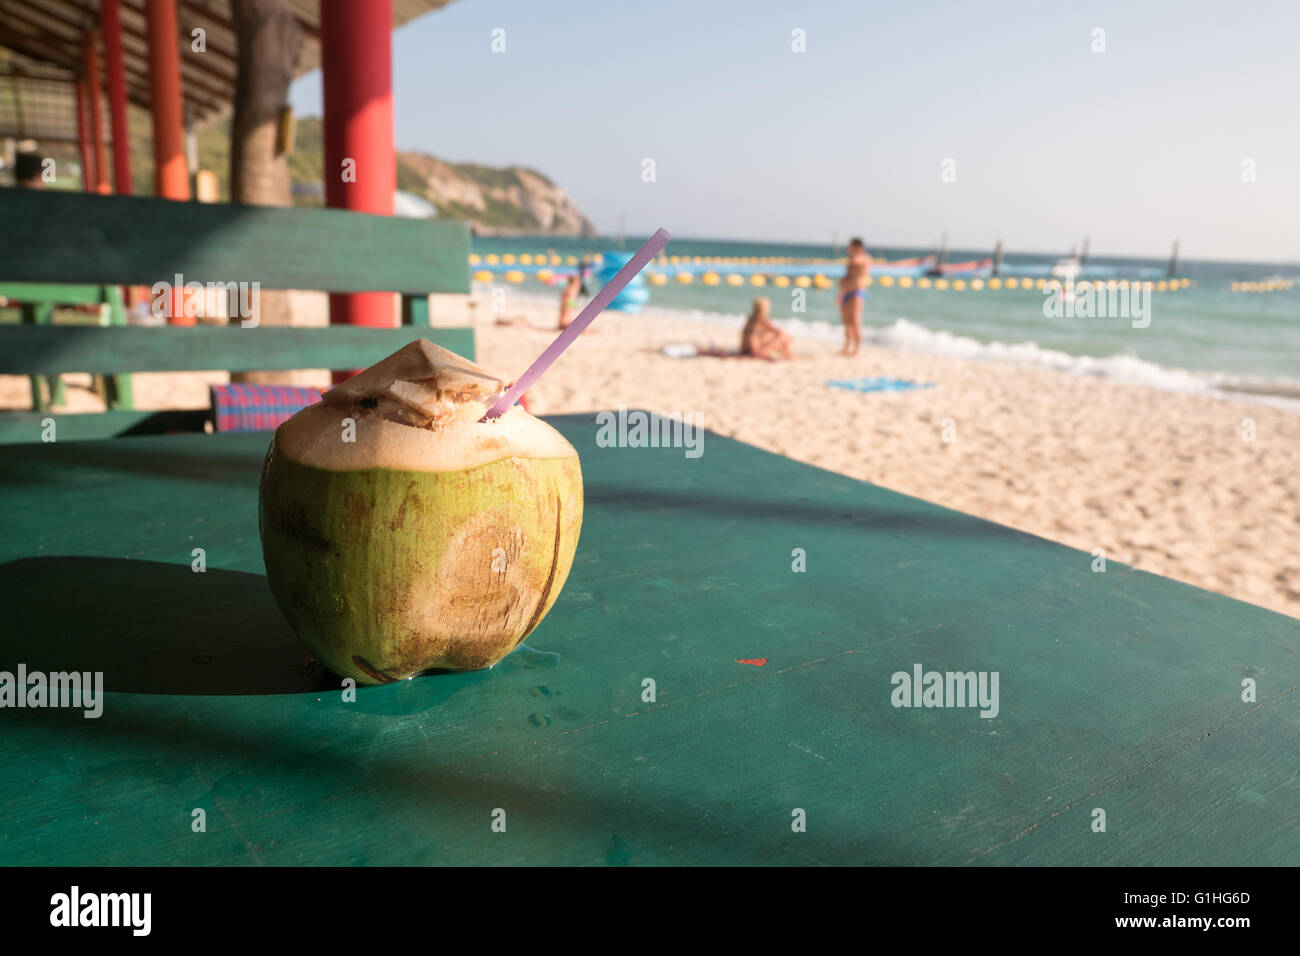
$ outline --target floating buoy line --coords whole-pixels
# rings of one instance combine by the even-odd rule
[[[652,286],[699,284],[709,286],[834,289],[843,268],[843,260],[785,257],[658,256],[644,271],[644,281]],[[909,259],[908,264],[875,263],[864,285],[885,289],[949,291],[1048,290],[1066,288],[1074,291],[1136,289],[1162,293],[1189,289],[1197,284],[1187,277],[1147,278],[1065,278],[1024,274],[988,275],[986,268],[967,275],[922,275]],[[475,253],[467,256],[474,280],[481,283],[500,282],[519,284],[531,279],[550,286],[563,280],[577,267],[599,268],[601,254],[565,255],[538,253]],[[1295,287],[1295,280],[1275,277],[1263,280],[1230,282],[1229,290],[1235,293],[1285,292]]]

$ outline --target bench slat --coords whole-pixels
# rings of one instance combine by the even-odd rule
[[[184,327],[98,327],[31,325],[4,325],[0,327],[0,374],[55,374],[80,371],[101,374],[155,371],[268,370],[323,368],[365,368],[421,336],[472,360],[474,356],[473,328],[400,327],[387,329],[335,325],[327,328],[208,326]]]
[[[372,291],[464,294],[470,291],[468,226],[462,222],[379,216],[325,208],[292,208],[182,202],[147,197],[109,196],[56,191],[11,189],[0,196],[0,282],[152,285],[180,274],[185,282],[259,282],[262,288],[339,292]]]
[[[102,286],[92,285],[45,284],[20,282],[0,283],[0,296],[18,303],[50,303],[61,305],[101,304],[104,300],[105,294]]]
[[[185,410],[143,411],[130,410],[82,413],[65,413],[21,411],[0,412],[0,445],[43,442],[46,420],[53,419],[55,423],[55,439],[59,441],[101,439],[173,432],[201,432],[211,413],[208,409]]]

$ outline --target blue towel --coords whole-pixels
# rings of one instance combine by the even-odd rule
[[[864,378],[849,380],[832,380],[825,383],[830,387],[840,388],[862,393],[871,392],[897,392],[934,387],[934,383],[919,383],[897,379],[880,377],[876,378]]]

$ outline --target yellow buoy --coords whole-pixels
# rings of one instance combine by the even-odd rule
[[[774,286],[784,288],[789,287],[790,283],[789,277],[784,275],[775,275],[772,281]]]
[[[504,276],[506,282],[513,283],[518,283],[523,281],[524,277],[524,272],[517,270],[508,270]]]
[[[487,264],[497,264],[499,260],[498,256],[495,254],[486,254],[483,261]]]
[[[541,282],[549,284],[555,274],[549,269],[544,269],[537,270],[536,277]]]
[[[1046,279],[1040,278],[1034,282],[1036,288],[1040,290],[1044,289],[1047,284]]]
[[[979,278],[971,279],[970,286],[972,290],[978,291],[984,288],[985,284],[983,280]]]
[[[895,283],[895,277],[888,275],[881,275],[878,280],[881,287],[884,288],[892,287]],[[867,284],[870,284],[873,277],[869,276],[867,278]]]
[[[922,289],[928,289],[932,287],[933,283],[929,277],[922,276],[917,279],[917,286]]]
[[[474,272],[473,279],[476,281],[486,283],[492,281],[493,275],[491,271],[485,269]]]
[[[692,273],[683,271],[677,273],[675,277],[676,281],[680,284],[689,284],[693,282],[694,277]]]
[[[1156,283],[1156,291],[1163,292],[1168,291],[1168,284],[1166,280],[1161,280]]]
[[[1009,277],[1004,280],[1005,287],[1008,289],[1013,290],[1018,288],[1020,284],[1016,277]]]
[[[818,274],[812,278],[814,286],[819,289],[830,289],[833,283],[824,275]]]
[[[802,288],[809,288],[812,284],[812,278],[806,275],[800,275],[795,278],[794,281],[795,286]]]
[[[518,258],[519,263],[523,265],[531,265],[533,261],[533,258],[531,254],[520,254]]]
[[[565,257],[565,264],[572,266],[578,264],[578,260],[577,256],[573,255],[569,255]]]
[[[472,265],[476,265],[480,263],[481,259],[478,254],[471,253],[468,257],[468,264]]]
[[[734,286],[742,286],[744,283],[744,278],[738,274],[732,273],[727,276],[726,279],[727,284]]]
[[[937,278],[934,283],[934,287],[939,290],[946,290],[949,286],[949,281],[944,278]]]
[[[954,279],[952,282],[952,288],[957,291],[965,290],[967,286],[967,282],[962,279]]]
[[[1091,283],[1086,280],[1081,280],[1076,282],[1074,287],[1076,291],[1085,292],[1091,288]]]
[[[504,264],[515,264],[515,255],[507,253],[501,256],[501,262]]]
[[[911,276],[902,276],[898,278],[898,286],[902,288],[911,288],[915,282]]]
[[[999,290],[1002,286],[1002,280],[997,277],[991,277],[987,282],[987,288],[991,290]]]
[[[766,276],[757,273],[750,276],[750,284],[754,286],[766,286]]]
[[[715,286],[720,283],[720,275],[716,272],[711,271],[706,273],[700,278],[704,285]]]

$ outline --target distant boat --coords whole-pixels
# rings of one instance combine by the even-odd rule
[[[1061,258],[1052,266],[1050,274],[1054,277],[1063,279],[1070,278],[1075,278],[1079,276],[1083,270],[1082,264],[1077,256]]]
[[[871,271],[876,274],[896,276],[919,276],[923,275],[932,268],[935,259],[934,255],[929,255],[890,261],[873,259],[871,265]]]
[[[978,276],[991,274],[993,266],[993,257],[980,259],[939,265],[939,274],[943,276]]]

